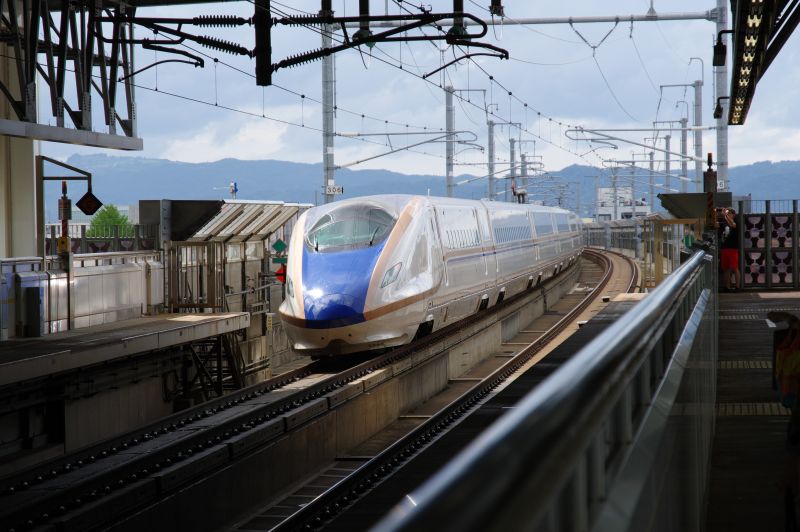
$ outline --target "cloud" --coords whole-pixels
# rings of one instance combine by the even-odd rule
[[[200,130],[188,136],[167,141],[162,149],[155,152],[158,157],[185,162],[207,162],[227,158],[251,160],[274,158],[285,149],[285,139],[289,125],[254,119],[243,124],[233,120],[210,122]]]

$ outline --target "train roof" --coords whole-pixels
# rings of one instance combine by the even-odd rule
[[[385,194],[381,195],[362,196],[338,201],[321,207],[334,208],[338,205],[369,203],[382,205],[398,212],[410,201],[416,198],[424,200],[433,205],[446,205],[478,207],[482,206],[490,210],[498,210],[524,207],[535,212],[571,213],[572,212],[562,208],[529,204],[522,204],[506,202],[492,202],[484,199],[478,200],[432,196],[401,194]]]

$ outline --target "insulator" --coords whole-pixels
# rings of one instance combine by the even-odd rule
[[[203,16],[194,17],[192,20],[193,25],[205,27],[224,27],[241,26],[249,23],[249,20],[244,18],[231,15],[201,15]]]
[[[250,51],[243,46],[232,42],[206,36],[195,36],[194,40],[198,43],[204,46],[221,51],[241,55],[250,55]]]
[[[307,53],[290,56],[285,59],[280,61],[277,65],[278,68],[282,68],[293,67],[301,64],[308,63],[321,59],[322,55],[315,55],[322,51],[322,49],[318,49]]]

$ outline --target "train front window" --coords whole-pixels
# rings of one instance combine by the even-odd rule
[[[306,236],[306,244],[312,249],[319,251],[354,248],[367,247],[379,244],[383,239],[387,237],[396,220],[385,210],[372,206],[349,206],[335,209],[321,217],[308,232]]]

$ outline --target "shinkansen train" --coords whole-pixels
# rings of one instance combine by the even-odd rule
[[[318,356],[366,351],[401,345],[503,301],[556,275],[576,261],[582,249],[580,220],[574,213],[558,208],[508,203],[406,195],[382,195],[350,199],[310,209],[299,218],[290,241],[287,264],[286,297],[279,312],[295,352]]]

